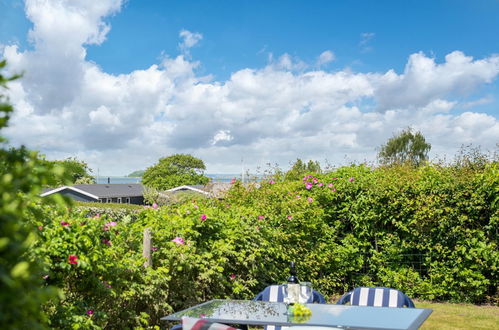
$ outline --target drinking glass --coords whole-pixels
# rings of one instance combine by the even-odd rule
[[[313,293],[312,284],[309,282],[301,282],[300,285],[300,291],[299,302],[302,303],[307,303],[312,302],[312,297]]]

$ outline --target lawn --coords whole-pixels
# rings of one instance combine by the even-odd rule
[[[480,306],[467,304],[433,303],[422,301],[415,301],[416,307],[419,308],[429,308],[433,309],[433,313],[429,317],[424,323],[421,329],[437,329],[441,330],[450,329],[499,329],[499,307],[495,306]]]

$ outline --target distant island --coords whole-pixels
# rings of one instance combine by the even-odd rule
[[[126,176],[129,177],[142,177],[145,171],[146,170],[138,170],[133,172]]]

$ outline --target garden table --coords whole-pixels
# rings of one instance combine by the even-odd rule
[[[350,306],[325,304],[305,304],[312,312],[311,318],[303,322],[296,322],[287,312],[287,304],[280,302],[252,301],[240,300],[225,300],[215,299],[162,318],[163,321],[179,321],[184,316],[206,319],[210,321],[228,324],[234,324],[260,326],[265,325],[290,326],[311,326],[334,327],[349,329],[418,329],[431,313],[432,309],[404,308],[382,307]]]

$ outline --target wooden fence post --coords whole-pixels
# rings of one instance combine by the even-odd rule
[[[146,262],[144,263],[144,267],[152,267],[151,246],[151,230],[150,228],[146,228],[144,229],[143,238],[143,251],[142,255],[146,258]]]

